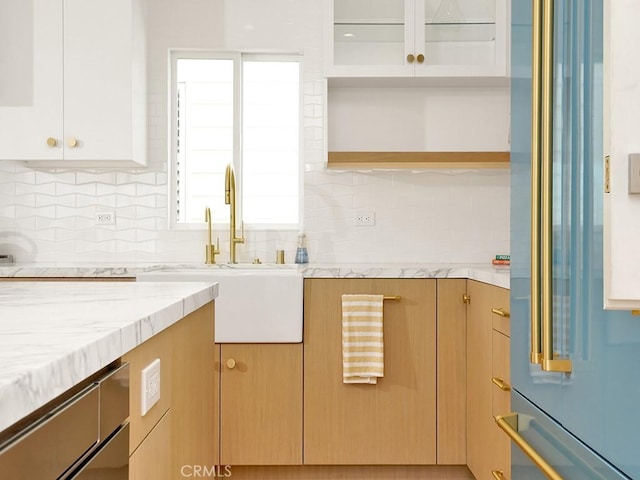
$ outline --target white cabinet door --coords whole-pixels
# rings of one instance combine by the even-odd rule
[[[637,60],[636,46],[640,43],[640,31],[637,27],[640,20],[640,4],[635,0],[606,0],[605,5],[605,130],[604,153],[609,156],[610,168],[609,193],[604,193],[604,231],[605,253],[604,267],[605,283],[605,307],[615,309],[640,309],[640,251],[638,247],[640,236],[640,193],[629,193],[629,175],[640,176],[640,166],[632,173],[629,167],[629,154],[640,153],[640,136],[638,130],[640,95],[640,65]]]
[[[420,0],[421,5],[416,5],[415,35],[416,43],[415,50],[424,53],[425,59],[415,64],[415,73],[419,76],[448,77],[503,77],[507,75],[510,17],[509,0]]]
[[[134,159],[134,136],[141,133],[134,124],[135,92],[134,78],[136,35],[136,3],[129,0],[65,0],[64,21],[64,116],[65,161],[125,161]]]
[[[0,85],[0,159],[28,161],[49,166],[64,166],[86,165],[96,166],[137,165],[146,163],[146,127],[145,0],[35,0],[28,2],[17,0],[3,0],[0,4]]]
[[[425,77],[504,77],[508,74],[507,67],[509,32],[509,0],[325,0],[325,73],[330,77],[414,76]]]
[[[331,76],[386,75],[407,76],[413,75],[414,66],[406,61],[407,52],[413,52],[414,18],[414,0],[325,0],[325,58],[326,72]]]
[[[36,159],[40,160],[61,159],[63,154],[62,143],[62,66],[63,40],[61,32],[63,5],[62,0],[1,0],[0,9],[0,160]]]

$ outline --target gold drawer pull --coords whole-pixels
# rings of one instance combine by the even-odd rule
[[[425,59],[425,56],[422,54],[418,54],[416,58],[418,63],[423,63]]]
[[[413,63],[415,60],[415,56],[413,54],[409,54],[408,53],[407,58],[408,63]]]
[[[231,358],[227,360],[226,364],[229,369],[234,369],[236,365],[236,363],[235,359]]]
[[[495,480],[506,480],[506,478],[502,470],[492,470],[492,475]]]
[[[510,314],[509,312],[505,312],[502,308],[492,308],[492,313],[504,318],[510,318]]]
[[[462,302],[466,304],[470,304],[471,302],[471,296],[466,293],[464,293],[462,297]]]
[[[492,377],[491,382],[503,391],[510,391],[511,389],[510,385],[504,381],[501,377]]]
[[[401,296],[397,295],[395,296],[383,296],[383,300],[386,301],[399,301],[401,298]]]
[[[55,138],[51,137],[49,137],[48,139],[47,137],[47,142],[46,142],[49,147],[56,147],[57,145],[57,141]]]

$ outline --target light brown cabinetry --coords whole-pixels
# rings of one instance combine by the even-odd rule
[[[504,465],[504,455],[502,441],[498,446],[495,422],[493,418],[494,410],[494,397],[496,404],[504,402],[509,393],[501,390],[491,379],[499,378],[508,383],[508,356],[508,347],[499,336],[496,340],[496,351],[494,351],[494,334],[504,335],[493,328],[494,324],[499,328],[508,328],[509,290],[475,281],[469,279],[467,292],[470,299],[467,309],[467,465],[477,480],[493,480],[492,472],[500,470],[505,478],[510,478],[508,463]],[[500,466],[495,466],[499,458]],[[510,447],[507,441],[507,454]]]
[[[302,465],[302,376],[303,344],[222,344],[221,348],[222,370],[220,382],[221,393],[220,446],[220,463],[224,465]]]
[[[364,464],[368,465],[389,464],[436,464],[436,281],[421,279],[306,279],[305,283],[304,384],[304,464]],[[400,296],[400,300],[384,302],[384,352],[385,374],[375,385],[347,384],[342,383],[341,326],[341,296],[345,293],[365,293]]]
[[[492,413],[493,417],[504,414],[511,411],[510,360],[510,345],[508,308],[498,307],[498,313],[493,313],[492,348]],[[492,443],[494,447],[494,454],[492,466],[492,472],[504,479],[510,479],[511,460],[510,451],[511,446],[509,438],[494,423],[492,430]]]
[[[218,402],[218,376],[215,361],[215,352],[218,347],[213,344],[214,320],[214,303],[210,302],[123,356],[122,360],[130,363],[130,464],[132,479],[156,478],[163,479],[179,478],[182,466],[204,465],[209,466],[218,464],[218,426],[217,422]],[[159,357],[161,364],[161,390],[160,399],[145,415],[141,416],[141,370]]]
[[[437,279],[437,463],[441,465],[466,465],[466,459],[466,367],[466,306],[462,299],[467,289],[467,279]]]
[[[159,421],[144,440],[130,457],[129,470],[129,480],[145,480],[149,479],[160,480],[171,480],[175,478],[173,474],[173,457],[171,454],[171,435],[172,417],[170,409]]]
[[[129,404],[130,420],[130,434],[129,451],[131,455],[171,407],[173,389],[172,384],[173,378],[172,369],[172,344],[167,330],[151,338],[123,356],[121,361],[130,363],[130,400]],[[141,413],[141,371],[156,359],[159,359],[161,367],[160,372],[161,376],[160,383],[160,399],[143,417]]]
[[[176,466],[178,473],[182,465],[218,465],[218,421],[219,375],[216,362],[219,357],[219,346],[214,345],[214,303],[210,302],[171,327],[167,332],[171,339],[173,350],[173,387],[172,404],[173,424],[172,447],[176,457]],[[180,478],[177,473],[173,478]]]

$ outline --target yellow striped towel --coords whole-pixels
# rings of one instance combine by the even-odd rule
[[[384,377],[383,313],[383,295],[345,294],[342,297],[342,343],[343,365],[343,383],[362,383],[377,384],[377,377]]]

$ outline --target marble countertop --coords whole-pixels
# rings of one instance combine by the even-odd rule
[[[510,271],[508,267],[495,267],[482,264],[417,264],[413,265],[399,264],[337,264],[333,265],[321,264],[310,264],[305,266],[303,271],[305,278],[465,278],[479,281],[504,288],[510,288]]]
[[[69,282],[45,282],[0,282],[0,432],[156,334],[217,297],[218,284],[201,283]]]
[[[175,263],[171,264],[76,265],[58,264],[53,265],[23,264],[0,266],[0,277],[18,278],[33,277],[54,278],[135,278],[137,274],[143,272],[179,269],[235,269],[258,268],[298,268],[305,278],[468,278],[504,288],[510,288],[510,271],[508,267],[496,267],[485,264],[401,264],[385,263],[351,264],[346,263],[334,264],[306,264],[302,265],[288,264],[284,265],[266,264],[259,265],[241,264],[234,265],[224,264],[211,265]]]

